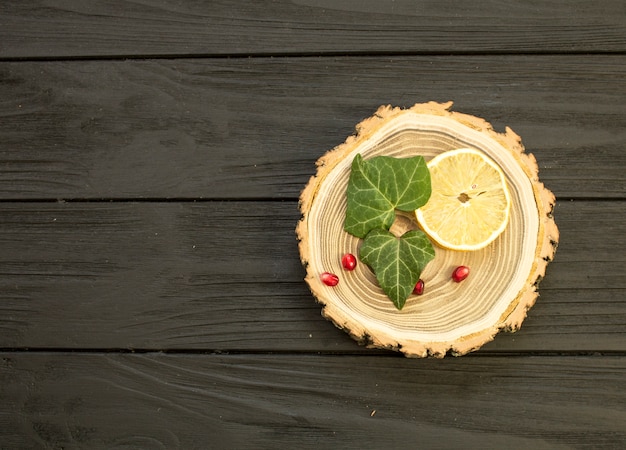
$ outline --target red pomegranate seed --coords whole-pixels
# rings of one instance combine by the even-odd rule
[[[353,254],[349,253],[348,253],[343,256],[341,261],[343,266],[345,270],[351,271],[355,269],[357,264],[357,262],[356,258]]]
[[[413,291],[413,294],[417,295],[421,295],[423,294],[425,285],[423,280],[421,279],[419,279]]]
[[[339,282],[339,277],[336,275],[329,272],[323,272],[320,277],[323,283],[327,285],[328,286],[336,286]]]
[[[452,279],[457,283],[462,281],[466,279],[469,275],[470,271],[469,267],[465,266],[459,266],[453,271],[452,275]]]

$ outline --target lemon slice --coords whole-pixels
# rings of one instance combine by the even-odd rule
[[[426,205],[416,211],[417,220],[425,233],[441,246],[448,249],[467,251],[484,248],[496,239],[504,230],[508,222],[511,201],[505,178],[499,166],[482,152],[468,148],[462,148],[441,153],[427,163],[431,176],[432,194]]]

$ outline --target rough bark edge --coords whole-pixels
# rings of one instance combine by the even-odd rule
[[[305,279],[313,295],[322,306],[322,315],[348,334],[359,343],[368,347],[400,351],[407,357],[432,357],[443,358],[447,354],[458,356],[477,350],[496,336],[501,330],[514,332],[519,329],[529,310],[535,303],[538,296],[537,288],[539,283],[545,275],[547,265],[554,257],[558,245],[559,233],[553,215],[556,196],[539,181],[537,163],[533,154],[526,153],[519,136],[506,126],[505,133],[497,133],[485,119],[449,110],[454,102],[444,103],[430,102],[415,105],[407,109],[383,105],[370,117],[365,119],[355,127],[356,132],[345,141],[319,158],[316,163],[317,169],[300,195],[299,206],[302,216],[296,227],[301,262],[308,272]],[[523,287],[499,320],[498,324],[454,341],[428,342],[398,342],[397,337],[385,334],[371,336],[361,324],[355,322],[334,305],[324,303],[323,286],[316,273],[312,273],[309,267],[308,214],[323,181],[333,168],[357,146],[371,137],[383,124],[397,116],[409,112],[438,115],[451,118],[468,127],[487,134],[497,141],[515,157],[531,182],[539,217],[539,226],[534,263]]]

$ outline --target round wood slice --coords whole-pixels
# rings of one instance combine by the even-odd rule
[[[504,134],[496,133],[484,119],[449,111],[452,103],[442,104],[430,102],[403,109],[384,106],[356,127],[356,134],[317,160],[317,174],[311,178],[300,198],[302,217],[296,228],[301,259],[307,271],[306,280],[313,294],[322,307],[322,314],[366,346],[398,350],[411,357],[462,355],[477,349],[490,340],[501,330],[517,331],[538,296],[537,287],[555,253],[558,241],[558,230],[552,216],[555,197],[538,179],[538,167],[532,154],[525,153],[520,139],[509,127]],[[492,158],[505,172],[512,199],[510,220],[504,232],[486,248],[471,252],[450,251],[434,245],[437,254],[421,274],[427,288],[422,296],[411,295],[402,310],[398,310],[381,290],[371,269],[361,262],[351,273],[341,267],[341,256],[348,252],[358,256],[361,240],[343,230],[346,211],[346,190],[353,158],[358,152],[366,159],[380,155],[403,157],[422,155],[427,160],[444,151],[467,147],[479,149]],[[418,227],[413,214],[398,214],[391,231],[397,235]],[[471,274],[464,282],[456,283],[451,280],[451,272],[459,265],[470,266]],[[320,274],[327,271],[337,274],[341,280],[337,286],[329,287],[320,282]]]

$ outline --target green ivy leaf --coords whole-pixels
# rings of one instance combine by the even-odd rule
[[[395,209],[403,211],[413,211],[424,205],[430,197],[431,191],[430,173],[422,156],[407,158],[397,158],[385,156],[380,156],[365,160],[358,154],[353,159],[347,192],[347,209],[344,230],[357,237],[363,238],[372,230],[376,228],[389,229],[395,218]]]
[[[398,310],[402,309],[407,299],[412,292],[424,267],[435,255],[432,245],[426,235],[419,230],[410,231],[398,238],[388,231],[381,229],[374,229],[366,237],[360,249],[360,259],[374,270],[378,281],[385,294],[391,299]]]

